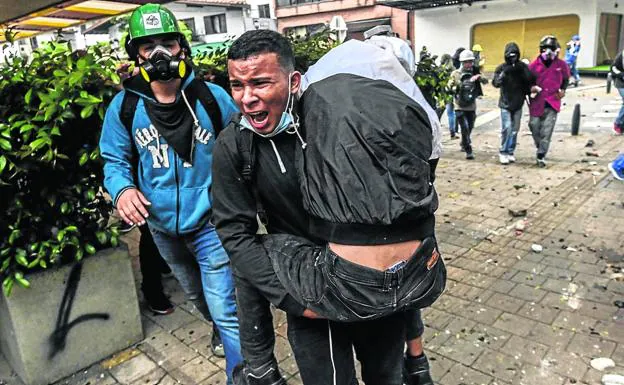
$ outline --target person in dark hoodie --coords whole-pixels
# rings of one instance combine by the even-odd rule
[[[219,330],[224,346],[229,385],[233,368],[242,361],[240,350],[239,330],[230,261],[210,221],[212,204],[210,200],[212,152],[216,136],[238,110],[232,99],[221,87],[195,79],[194,71],[188,70],[190,47],[180,31],[173,13],[159,4],[145,4],[134,10],[130,17],[128,41],[126,47],[129,55],[139,65],[141,75],[132,77],[124,82],[124,90],[116,95],[107,109],[100,141],[101,154],[104,161],[104,184],[123,220],[131,224],[143,225],[147,223],[155,244],[177,279],[185,293],[205,318],[211,317]]]
[[[506,45],[504,53],[505,62],[499,65],[495,71],[493,81],[493,86],[500,89],[500,96],[498,105],[501,110],[501,145],[499,153],[499,160],[501,164],[508,164],[516,161],[514,154],[517,141],[517,136],[520,126],[523,105],[525,101],[526,96],[530,94],[531,88],[534,82],[534,77],[529,70],[528,66],[520,60],[520,50],[518,46],[515,42],[511,42]]]

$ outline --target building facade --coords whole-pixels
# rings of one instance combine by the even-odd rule
[[[291,33],[301,35],[313,33],[323,28],[329,23],[334,16],[343,16],[347,26],[347,38],[362,39],[364,31],[378,25],[391,25],[394,31],[398,33],[403,39],[411,35],[412,28],[408,16],[409,12],[400,9],[379,5],[376,0],[347,0],[325,1],[295,0],[272,0],[275,10],[278,31],[287,34]]]
[[[612,0],[493,0],[469,5],[441,7],[413,11],[414,39],[416,47],[427,46],[434,54],[452,53],[459,47],[471,48],[476,42],[482,46],[486,60],[485,70],[492,70],[503,61],[504,45],[513,40],[521,46],[522,56],[531,59],[538,55],[538,45],[541,37],[548,34],[556,35],[565,51],[565,44],[576,34],[580,35],[582,46],[578,60],[579,67],[590,67],[610,62],[624,47],[624,2]]]

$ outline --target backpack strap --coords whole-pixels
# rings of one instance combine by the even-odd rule
[[[138,168],[139,156],[137,148],[132,139],[133,134],[132,129],[135,112],[139,100],[139,96],[133,92],[129,92],[126,90],[123,97],[119,117],[129,136],[132,151],[131,162],[133,172],[133,176],[135,184],[138,183]]]
[[[242,158],[242,168],[241,172],[245,182],[251,190],[256,204],[256,212],[259,220],[265,227],[268,223],[268,218],[261,201],[259,192],[257,185],[254,171],[255,157],[255,149],[253,145],[254,139],[253,132],[246,129],[244,130],[240,130],[237,142],[238,151]]]
[[[189,90],[197,97],[207,113],[212,123],[216,138],[223,129],[222,116],[221,111],[215,98],[208,86],[204,81],[194,78],[187,88]]]

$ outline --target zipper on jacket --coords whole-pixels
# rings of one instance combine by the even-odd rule
[[[180,199],[180,189],[179,185],[178,166],[178,159],[177,155],[174,150],[174,170],[176,186],[176,235],[178,236],[180,235],[179,230],[179,219]]]

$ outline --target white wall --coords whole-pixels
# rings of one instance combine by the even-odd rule
[[[195,29],[196,35],[201,36],[203,41],[208,43],[225,41],[241,34],[245,31],[244,10],[240,8],[235,9],[231,8],[211,6],[192,7],[179,3],[170,3],[167,6],[174,14],[178,20],[193,18],[195,23]],[[227,33],[206,35],[205,28],[204,17],[225,13],[226,17]]]
[[[459,46],[470,47],[472,27],[477,24],[499,21],[573,14],[579,15],[580,21],[579,33],[583,44],[578,61],[579,67],[594,66],[596,58],[600,13],[604,12],[624,14],[624,2],[620,2],[620,7],[615,8],[616,0],[495,0],[482,3],[476,3],[471,6],[463,5],[460,13],[459,6],[455,6],[418,11],[414,11],[415,46],[418,51],[424,44],[435,54],[453,53]],[[565,44],[567,37],[560,43]]]

